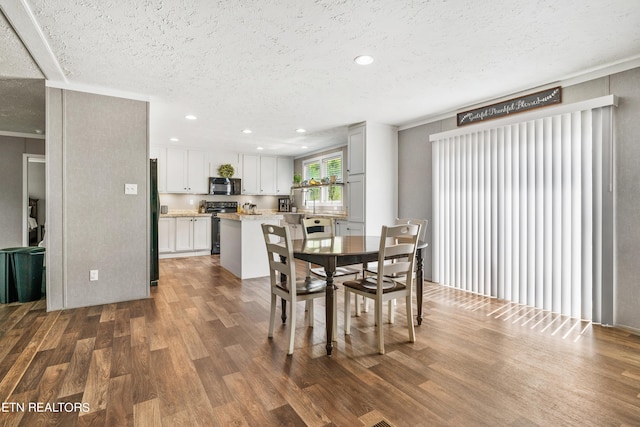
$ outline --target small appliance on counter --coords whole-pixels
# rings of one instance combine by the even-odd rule
[[[278,211],[281,212],[290,212],[290,207],[291,209],[290,203],[290,199],[288,198],[279,198],[279,200],[278,207],[279,205]]]
[[[161,205],[160,208],[160,213],[163,214],[167,214],[168,212],[168,205]]]

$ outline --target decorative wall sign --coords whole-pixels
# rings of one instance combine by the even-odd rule
[[[542,91],[518,98],[475,109],[457,114],[457,125],[460,126],[501,117],[511,114],[522,112],[537,108],[559,103],[561,102],[561,87],[554,88]]]

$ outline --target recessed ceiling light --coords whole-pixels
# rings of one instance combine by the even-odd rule
[[[265,148],[261,147],[257,147],[257,150],[262,150]]]
[[[306,131],[306,129],[300,128],[296,129],[296,132],[299,133],[305,133]]]
[[[305,146],[301,146],[302,149],[306,149],[309,147]]]
[[[360,65],[368,65],[374,62],[374,58],[368,55],[360,55],[355,58],[354,61],[355,62]]]
[[[185,119],[190,120],[195,120],[198,118],[194,115],[187,115],[186,114]]]
[[[244,129],[243,128],[242,133],[249,134],[253,133],[252,132],[252,130],[248,129]]]
[[[41,134],[44,132],[40,129],[35,129],[35,133],[37,134]]]
[[[169,139],[170,141],[175,142],[179,142],[179,139],[175,137],[173,137]]]

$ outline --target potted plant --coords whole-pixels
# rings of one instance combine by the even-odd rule
[[[295,173],[293,176],[293,180],[294,184],[296,187],[300,186],[300,185],[302,181],[302,175],[299,173]]]
[[[225,178],[231,178],[233,175],[235,171],[232,165],[230,164],[223,164],[219,166],[218,171],[219,176]]]

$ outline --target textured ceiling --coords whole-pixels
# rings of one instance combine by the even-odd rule
[[[272,0],[140,0],[25,0],[69,83],[114,89],[151,96],[151,141],[165,144],[173,136],[188,146],[221,146],[243,151],[263,146],[266,152],[302,155],[302,143],[312,149],[344,143],[346,125],[366,120],[398,125],[559,80],[640,55],[640,0],[495,0],[487,2],[467,0],[400,1],[396,0]],[[366,67],[355,65],[352,58],[361,54],[371,54],[376,62]],[[200,117],[195,123],[183,120],[187,112]],[[294,132],[299,126],[309,130],[303,137]],[[249,136],[240,132],[245,127],[254,130]]]
[[[0,131],[15,133],[33,134],[38,130],[42,132],[45,128],[45,92],[44,77],[26,49],[7,21],[4,15],[0,13],[0,72]]]

